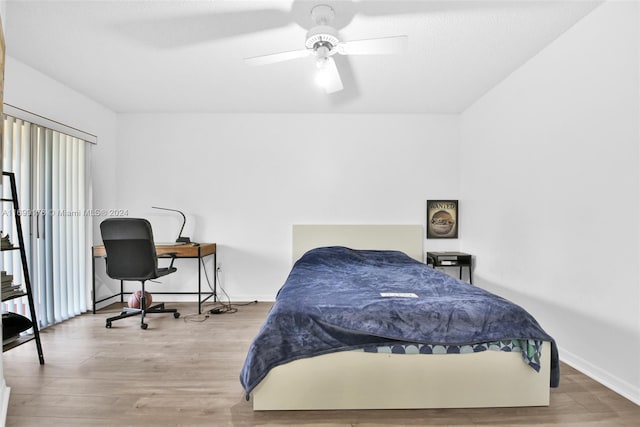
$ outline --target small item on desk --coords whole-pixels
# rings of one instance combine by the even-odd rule
[[[182,211],[175,209],[160,207],[152,206],[152,208],[157,209],[170,211],[177,212],[181,215],[183,219],[183,223],[176,240],[176,243],[180,243],[184,244],[187,243],[191,243],[190,237],[182,236],[182,232],[186,223],[186,217]]]

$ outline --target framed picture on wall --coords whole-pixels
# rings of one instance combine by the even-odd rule
[[[426,228],[427,232],[427,238],[458,238],[458,200],[427,200]]]

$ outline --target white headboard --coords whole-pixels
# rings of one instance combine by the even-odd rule
[[[403,252],[415,259],[422,262],[424,258],[423,247],[423,225],[293,225],[292,259],[294,263],[306,252],[311,249],[324,246],[343,246],[355,249],[398,250]]]

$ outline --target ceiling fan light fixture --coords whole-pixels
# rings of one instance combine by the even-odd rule
[[[316,84],[323,88],[326,93],[329,94],[342,90],[343,86],[340,75],[333,57],[329,56],[321,57],[316,59],[317,74],[316,75]]]
[[[329,58],[325,56],[316,60],[316,66],[317,70],[315,78],[315,81],[317,85],[326,90],[329,85],[331,81],[331,77],[329,67]]]

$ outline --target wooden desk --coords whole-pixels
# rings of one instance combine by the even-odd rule
[[[197,246],[192,244],[174,245],[156,245],[156,252],[159,258],[170,258],[167,254],[175,254],[176,259],[196,259],[199,265],[198,272],[198,292],[153,292],[156,294],[183,294],[198,295],[198,314],[202,313],[202,304],[212,297],[215,303],[217,296],[216,291],[217,285],[216,270],[216,243],[201,243]],[[120,281],[120,292],[96,301],[95,276],[95,262],[96,258],[105,258],[106,256],[104,245],[92,246],[92,280],[93,290],[92,295],[94,315],[96,311],[96,304],[120,295],[120,302],[124,304],[124,296],[123,281]],[[213,291],[203,291],[201,286],[202,270],[206,266],[200,261],[209,256],[213,256],[213,262],[214,268],[213,275]],[[207,297],[202,299],[203,295]]]

